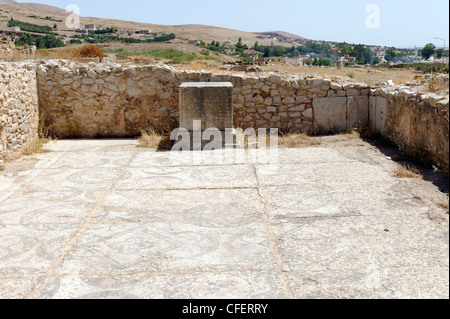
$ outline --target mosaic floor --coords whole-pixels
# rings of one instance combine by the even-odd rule
[[[33,167],[12,175],[0,172],[0,298],[352,298],[449,298],[449,257],[448,222],[432,220],[428,217],[429,206],[415,196],[403,182],[391,173],[396,164],[370,145],[331,148],[318,146],[299,149],[279,149],[276,163],[257,159],[249,151],[176,154],[137,148],[134,140],[105,140],[101,141],[57,141],[48,145],[51,152],[38,155]]]

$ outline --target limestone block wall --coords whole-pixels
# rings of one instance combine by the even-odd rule
[[[233,87],[234,126],[242,128],[276,128],[293,131],[313,131],[317,128],[322,131],[346,130],[351,124],[367,124],[369,89],[367,85],[356,83],[342,83],[328,79],[304,75],[297,75],[286,77],[274,74],[261,74],[255,76],[227,73],[215,73],[203,71],[180,71],[162,64],[147,66],[123,65],[107,63],[78,64],[61,60],[50,60],[39,65],[37,71],[41,113],[45,121],[45,128],[58,137],[126,137],[139,135],[142,130],[153,130],[172,129],[178,126],[179,112],[179,86],[184,82],[231,82]],[[334,106],[339,107],[337,120],[333,113],[326,114],[326,107],[334,110]],[[314,116],[317,111],[320,117]]]
[[[39,118],[38,111],[38,103],[36,73],[36,69],[34,63],[14,63],[0,62],[0,162],[8,153],[17,151],[26,144],[29,140],[37,135]]]
[[[430,93],[426,94],[413,92],[405,88],[395,88],[388,91],[386,88],[372,89],[369,104],[370,124],[375,128],[384,136],[403,148],[406,148],[427,160],[430,160],[442,169],[448,173],[449,171],[449,103],[448,96]]]

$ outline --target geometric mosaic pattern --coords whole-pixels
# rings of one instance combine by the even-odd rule
[[[14,176],[0,175],[0,298],[351,298],[449,298],[448,223],[428,219],[429,207],[414,196],[405,184],[390,173],[396,164],[365,143],[352,147],[315,147],[299,149],[280,149],[278,163],[261,163],[225,157],[223,150],[202,159],[196,152],[186,156],[137,148],[134,141],[60,141],[49,144],[51,152],[39,155],[35,165]]]

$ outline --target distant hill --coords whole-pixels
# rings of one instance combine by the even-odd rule
[[[257,41],[262,45],[268,45],[272,44],[290,47],[295,43],[304,43],[305,39],[300,36],[281,31],[267,32],[247,32],[236,30],[204,25],[159,25],[148,23],[141,23],[130,21],[90,17],[81,17],[81,26],[88,24],[100,24],[108,27],[113,26],[121,31],[152,30],[153,32],[174,33],[178,39],[185,40],[201,40],[207,42],[215,41],[235,43],[241,38],[244,44],[251,46]],[[62,32],[66,29],[64,22],[57,22],[40,19],[49,16],[53,19],[59,21],[65,21],[68,13],[63,9],[52,6],[34,3],[20,3],[10,0],[0,0],[0,32],[3,30],[9,30],[7,26],[8,20],[13,19],[44,26],[53,26],[54,22]]]
[[[277,38],[295,39],[299,41],[299,42],[303,42],[307,40],[307,39],[304,38],[297,35],[282,31],[272,31],[268,32],[257,32],[256,34],[270,37]]]

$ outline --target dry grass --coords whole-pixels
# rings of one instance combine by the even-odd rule
[[[278,136],[278,147],[289,148],[300,148],[304,147],[317,146],[322,144],[320,138],[312,137],[304,133],[291,133],[283,134],[283,133]],[[236,131],[239,142],[244,149],[254,148],[255,145],[258,145],[259,140],[256,136],[252,137],[247,137],[241,129],[237,129]],[[267,132],[266,141],[266,146],[271,148],[272,144],[270,132]]]
[[[169,150],[171,149],[173,145],[173,141],[170,140],[170,134],[166,133],[158,133],[154,131],[146,132],[147,131],[142,131],[141,136],[138,140],[139,144],[138,147],[145,148],[158,149]]]
[[[404,165],[399,167],[393,171],[394,175],[399,178],[419,178],[422,176],[419,170],[411,166],[407,165]]]
[[[32,56],[25,54],[20,53],[16,53],[13,55],[2,53],[0,53],[0,61],[15,62],[23,61],[29,59],[33,58]]]
[[[449,208],[449,203],[447,202],[440,202],[442,203],[438,203],[438,206],[446,211],[447,215],[450,213]]]
[[[39,59],[63,59],[77,61],[79,57],[76,55],[74,50],[70,49],[66,49],[64,50],[37,50],[36,53],[36,58]]]
[[[199,61],[189,62],[178,65],[174,67],[179,70],[188,70],[199,71],[203,70],[208,71],[220,71],[223,65],[223,63],[216,61],[212,60],[204,61]]]
[[[48,150],[44,148],[44,145],[50,141],[50,140],[51,139],[38,137],[39,138],[34,138],[30,140],[27,144],[18,151],[16,152],[11,153],[5,156],[4,161],[7,162],[11,162],[16,160],[24,156],[28,156],[36,154],[40,154],[44,153],[49,152]]]
[[[50,139],[46,138],[37,138],[33,139],[22,148],[20,152],[20,155],[24,156],[28,156],[30,155],[44,153],[48,152],[48,150],[44,148],[43,149],[44,145],[50,141]]]
[[[321,142],[319,138],[315,137],[308,136],[308,135],[304,133],[298,134],[294,133],[291,133],[287,134],[282,134],[279,138],[278,142],[279,146],[287,148],[298,148],[321,145]]]
[[[39,50],[36,51],[36,58],[41,59],[65,59],[74,61],[85,62],[86,59],[99,58],[101,59],[105,57],[104,53],[95,45],[88,44],[78,48],[61,49]]]
[[[417,82],[416,77],[418,75],[411,70],[405,69],[387,69],[383,68],[363,69],[344,68],[340,69],[333,67],[300,66],[281,65],[262,65],[262,72],[275,72],[287,74],[309,74],[324,77],[338,76],[346,78],[351,72],[352,76],[352,79],[358,82],[363,82],[372,86],[380,82],[385,82],[391,79],[395,84],[400,84],[408,82]],[[215,61],[193,61],[195,62],[185,63],[176,67],[177,69],[184,70],[197,70],[218,71],[222,71],[222,63]],[[369,73],[369,70],[374,71],[379,71],[379,73]]]
[[[397,84],[414,81],[417,74],[411,70],[405,69],[396,69],[374,68],[360,70],[356,68],[346,68],[338,69],[335,67],[302,66],[276,65],[267,65],[262,67],[265,72],[284,72],[290,74],[300,73],[307,74],[316,75],[324,77],[337,76],[346,77],[351,72],[353,75],[352,79],[358,82],[363,82],[369,85],[375,85],[376,83],[383,82],[390,80]],[[379,71],[379,73],[369,73],[369,70],[374,71]]]

